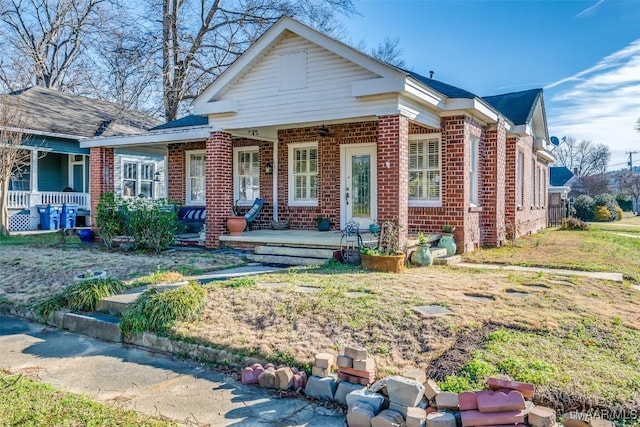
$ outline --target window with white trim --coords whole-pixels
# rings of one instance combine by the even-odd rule
[[[234,148],[234,201],[239,205],[251,205],[255,199],[259,197],[260,181],[260,173],[259,150],[259,146],[253,146],[249,147],[238,147]]]
[[[541,169],[538,165],[538,167],[536,167],[536,206],[540,207],[543,205],[542,188],[542,178]]]
[[[122,195],[125,197],[129,197],[144,196],[150,198],[154,197],[153,181],[155,169],[155,163],[143,162],[128,160],[123,160],[122,165]]]
[[[205,203],[205,150],[186,151],[186,192],[185,203],[188,205],[201,204],[201,205]]]
[[[517,152],[517,168],[516,172],[517,174],[516,203],[518,207],[522,207],[524,200],[524,175],[523,177],[524,169],[524,154],[521,152]]]
[[[409,206],[439,206],[441,202],[441,163],[440,136],[428,135],[419,135],[414,136],[410,136],[409,145]]]
[[[534,158],[531,162],[531,184],[530,195],[531,207],[536,206],[536,195],[537,197],[536,190],[536,167],[535,160]]]
[[[289,145],[289,205],[294,206],[317,206],[318,200],[318,146],[316,141],[312,143],[294,144]]]
[[[471,159],[469,171],[470,193],[470,205],[475,206],[479,206],[479,144],[480,140],[476,137],[471,137],[471,143],[470,147],[471,151]]]

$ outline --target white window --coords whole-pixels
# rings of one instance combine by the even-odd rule
[[[153,183],[155,168],[154,163],[146,163],[130,160],[123,160],[122,167],[122,195],[125,197],[135,197],[140,195],[151,198],[154,198]]]
[[[260,196],[259,191],[260,185],[259,181],[260,175],[259,146],[252,146],[250,147],[240,147],[234,148],[234,201],[239,205],[251,205],[255,199]]]
[[[409,146],[409,206],[439,206],[441,202],[441,168],[440,137],[432,135],[419,135],[421,136],[410,137]]]
[[[317,206],[318,200],[318,147],[316,142],[312,143],[296,144],[289,145],[289,205],[294,206]]]
[[[517,152],[517,185],[516,202],[518,207],[522,207],[524,200],[524,175],[523,177],[524,169],[524,154],[521,152]]]
[[[479,138],[475,137],[471,137],[471,159],[469,172],[470,192],[470,205],[475,206],[479,206],[479,159]]]
[[[540,207],[541,206],[543,205],[542,192],[542,180],[541,168],[538,166],[536,169],[536,206]]]
[[[531,162],[531,185],[530,189],[531,195],[530,193],[531,207],[536,206],[536,174],[535,176],[536,168],[535,160],[534,158]]]
[[[188,205],[201,204],[201,205],[205,203],[205,150],[186,151],[186,198],[185,203]]]

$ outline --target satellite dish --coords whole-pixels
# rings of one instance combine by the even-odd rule
[[[555,145],[553,146],[558,146],[560,144],[560,140],[557,137],[553,136],[550,139],[551,144]]]

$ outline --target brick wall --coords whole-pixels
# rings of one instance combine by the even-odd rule
[[[207,215],[206,216],[206,237],[205,246],[209,248],[215,248],[219,246],[219,236],[226,233],[226,219],[230,214],[233,201],[232,158],[232,141],[230,133],[220,132],[212,132],[205,144],[206,148],[205,167],[207,182],[205,193]]]
[[[91,213],[95,219],[97,215],[97,206],[101,194],[114,191],[114,149],[102,147],[90,147],[90,183],[91,205]]]
[[[501,246],[505,240],[505,227],[506,165],[506,132],[503,119],[496,125],[486,132],[484,171],[481,182],[482,191],[480,195],[483,210],[481,216],[481,229],[483,230],[481,244],[491,246]]]
[[[167,167],[168,199],[184,204],[186,200],[186,161],[185,152],[191,150],[204,150],[206,144],[203,140],[202,142],[196,142],[177,144],[168,144],[168,150]]]

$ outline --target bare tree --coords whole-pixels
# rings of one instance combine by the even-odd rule
[[[387,36],[377,47],[371,50],[371,56],[372,56],[380,60],[400,68],[404,68],[406,64],[402,56],[403,50],[399,46],[399,38],[392,39]]]
[[[353,12],[352,0],[328,0],[321,2],[310,0],[244,0],[240,1],[224,0],[152,0],[150,16],[154,16],[160,8],[162,16],[162,34],[161,38],[162,64],[162,81],[165,120],[169,121],[177,118],[181,101],[194,98],[241,54],[271,25],[284,15],[297,17],[324,31],[334,30],[334,16],[338,13],[349,14]]]
[[[631,170],[625,169],[617,172],[616,178],[620,184],[620,191],[631,196],[633,203],[633,211],[637,212],[639,201],[640,203],[640,174]]]
[[[5,236],[9,234],[8,193],[10,180],[20,176],[24,167],[29,165],[30,159],[30,153],[23,148],[24,136],[24,122],[21,110],[15,103],[10,100],[8,96],[3,96],[0,100],[0,236]]]
[[[0,77],[5,85],[10,88],[14,85],[13,80],[54,89],[64,89],[69,79],[73,79],[73,70],[78,71],[75,67],[78,59],[92,42],[92,36],[105,18],[102,5],[108,0],[0,0],[0,33],[12,51],[10,57],[17,57],[28,65],[16,69],[11,73],[3,72]],[[14,60],[10,65],[16,65]]]
[[[582,178],[588,177],[594,175],[602,174],[606,171],[610,157],[610,150],[605,144],[599,143],[594,143],[589,140],[583,140],[579,142],[571,137],[565,137],[561,145],[555,148],[554,153],[557,159],[555,165],[564,166],[573,172],[576,171],[576,175]]]

